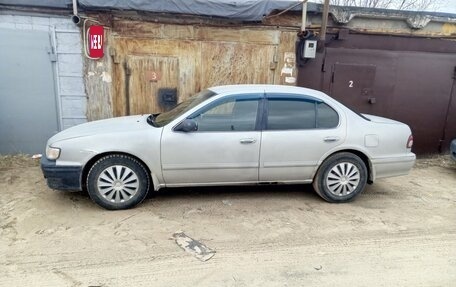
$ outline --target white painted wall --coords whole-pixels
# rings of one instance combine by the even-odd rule
[[[45,16],[37,15],[13,15],[7,11],[2,11],[0,14],[0,28],[19,30],[30,30],[45,31],[49,32],[51,44],[53,45],[56,58],[54,65],[54,72],[56,91],[56,99],[58,108],[59,124],[61,130],[87,121],[86,111],[87,109],[87,98],[83,78],[83,68],[82,41],[79,27],[75,26],[71,21],[70,17]]]

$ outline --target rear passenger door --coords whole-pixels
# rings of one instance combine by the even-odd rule
[[[337,112],[327,104],[315,98],[300,95],[286,94],[268,94],[267,98],[261,144],[259,177],[262,182],[288,181],[305,182],[311,180],[320,159],[327,151],[340,144],[345,138],[345,130],[339,127],[341,118]]]

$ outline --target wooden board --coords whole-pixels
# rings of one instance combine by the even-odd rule
[[[164,111],[164,107],[160,105],[158,95],[159,90],[163,88],[179,89],[178,81],[179,73],[179,60],[175,57],[147,56],[127,56],[127,81],[128,91],[126,96],[127,106],[127,114],[133,115],[134,114],[157,113]]]
[[[280,84],[280,64],[283,60],[283,52],[294,51],[296,33],[271,30],[235,28],[168,25],[155,23],[144,23],[123,21],[124,27],[117,22],[115,31],[110,38],[110,53],[113,60],[112,71],[112,108],[114,117],[137,113],[159,112],[162,110],[155,99],[151,99],[150,93],[157,90],[153,84],[146,85],[140,83],[146,80],[144,73],[153,70],[156,65],[161,66],[158,62],[143,59],[157,57],[157,59],[172,58],[178,63],[177,76],[164,79],[164,84],[175,83],[179,94],[179,102],[208,87],[226,84]],[[132,25],[136,28],[130,35],[125,28]],[[161,69],[176,69],[162,64]],[[288,41],[285,46],[282,40]],[[157,83],[158,88],[163,87]],[[126,74],[130,70],[131,75]]]
[[[263,45],[239,43],[215,42],[203,42],[201,47],[202,63],[202,87],[209,87],[218,85],[233,84],[274,84],[274,73],[270,68],[270,64],[274,59],[275,47],[271,45]]]

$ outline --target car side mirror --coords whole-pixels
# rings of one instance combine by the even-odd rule
[[[198,129],[198,125],[196,121],[192,119],[185,119],[185,120],[178,124],[174,129],[174,131],[186,132],[190,132],[197,131]]]

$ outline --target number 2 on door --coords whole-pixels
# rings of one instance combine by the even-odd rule
[[[349,83],[349,87],[352,88],[353,86],[353,84],[354,82],[350,80]]]

